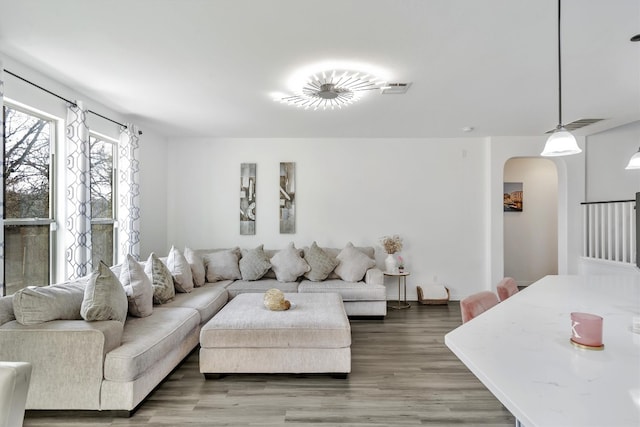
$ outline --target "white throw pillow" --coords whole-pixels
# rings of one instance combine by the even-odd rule
[[[194,287],[194,282],[193,277],[189,263],[182,253],[173,246],[172,246],[167,258],[167,265],[172,275],[174,283],[175,289],[177,292],[188,293],[192,291]]]
[[[146,274],[143,267],[128,253],[126,259],[120,269],[120,273],[119,278],[127,296],[128,302],[129,314],[136,317],[145,317],[152,314],[153,306],[153,287],[150,279]]]
[[[166,266],[154,253],[151,253],[145,265],[145,272],[150,279],[153,287],[153,300],[154,304],[163,304],[171,300],[175,297],[175,290],[171,273]]]
[[[101,261],[98,266],[91,276],[84,291],[84,297],[81,306],[81,315],[84,320],[89,321],[95,321],[116,320],[124,323],[127,316],[128,303],[125,291],[118,279],[106,264]]]
[[[310,266],[308,264],[302,257],[299,250],[295,248],[294,244],[292,241],[287,247],[274,255],[271,259],[272,268],[276,275],[277,280],[281,282],[294,282],[299,277],[310,270]]]
[[[376,266],[375,261],[354,247],[352,243],[349,242],[337,257],[338,265],[335,269],[335,273],[343,280],[347,282],[358,282],[362,280],[367,270]]]
[[[86,284],[75,283],[63,284],[56,286],[46,286],[42,287],[30,286],[17,291],[14,295],[12,300],[14,315],[18,323],[25,325],[32,325],[46,322],[54,320],[81,320],[82,317],[80,313]],[[91,276],[84,276],[87,279]]]
[[[191,248],[185,247],[184,251],[184,255],[191,268],[194,284],[195,287],[203,286],[206,282],[206,273],[203,258],[199,255]]]
[[[204,258],[205,262],[207,282],[211,283],[223,280],[237,280],[242,278],[239,268],[240,248],[235,248],[230,250],[224,250],[207,254]]]

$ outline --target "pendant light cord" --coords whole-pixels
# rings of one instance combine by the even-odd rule
[[[558,0],[558,32],[557,30],[558,38],[558,88],[559,86],[558,93],[559,93],[558,100],[559,107],[558,111],[559,115],[559,126],[562,126],[562,82],[561,59],[561,0]]]

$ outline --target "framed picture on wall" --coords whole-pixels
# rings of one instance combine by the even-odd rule
[[[523,212],[523,182],[505,182],[504,185],[503,198],[503,202],[504,212]]]

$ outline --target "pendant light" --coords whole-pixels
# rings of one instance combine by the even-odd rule
[[[629,161],[629,162],[625,169],[627,170],[640,169],[640,147],[638,151],[633,155]],[[638,34],[632,37],[631,37],[630,41],[635,42],[640,42],[640,34]]]
[[[633,155],[629,161],[629,162],[625,169],[628,170],[636,169],[640,169],[640,147],[638,151]]]
[[[574,136],[566,129],[562,123],[562,91],[561,68],[561,0],[558,0],[558,85],[558,108],[559,118],[557,127],[548,139],[541,155],[546,157],[561,156],[576,154],[582,152],[578,145]]]

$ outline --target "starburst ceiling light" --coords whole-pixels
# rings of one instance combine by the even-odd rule
[[[312,74],[305,82],[299,92],[289,96],[284,96],[274,100],[305,109],[329,109],[342,108],[359,100],[364,92],[387,87],[386,83],[374,76],[354,71],[334,70]]]

